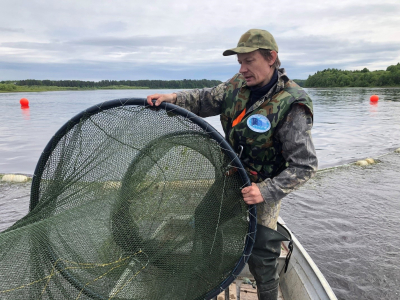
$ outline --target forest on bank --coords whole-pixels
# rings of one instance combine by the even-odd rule
[[[348,71],[336,69],[326,69],[322,71],[319,71],[313,75],[310,75],[304,83],[304,87],[383,87],[400,86],[400,62],[396,65],[391,65],[385,70],[369,71],[366,67],[360,71]]]
[[[9,91],[42,90],[59,90],[90,89],[170,89],[188,89],[208,87],[212,87],[221,83],[219,80],[209,80],[205,79],[199,80],[187,80],[189,79],[179,80],[122,80],[118,81],[114,80],[102,80],[97,82],[93,81],[69,80],[42,80],[26,79],[28,80],[8,81],[0,81],[0,91]]]
[[[209,80],[205,79],[199,80],[192,80],[188,79],[178,80],[110,80],[92,81],[70,80],[42,80],[26,79],[28,80],[6,81],[0,81],[0,92],[16,92],[39,91],[74,90],[97,89],[188,89],[210,87],[216,86],[222,82],[218,80]],[[316,72],[314,75],[310,75],[306,80],[298,79],[293,80],[301,86],[314,88],[323,87],[388,87],[395,86],[400,87],[400,62],[396,65],[392,65],[383,70],[370,71],[366,68],[361,70],[349,71],[331,68]]]

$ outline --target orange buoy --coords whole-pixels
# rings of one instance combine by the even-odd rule
[[[21,98],[20,100],[21,108],[29,108],[29,103],[28,99],[24,98]]]
[[[379,98],[377,95],[373,95],[370,97],[370,101],[373,102],[378,102]]]

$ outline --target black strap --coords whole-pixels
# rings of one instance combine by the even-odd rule
[[[277,225],[277,231],[279,232],[286,237],[289,242],[288,247],[288,253],[285,259],[284,270],[285,274],[286,273],[288,268],[290,259],[293,251],[293,240],[289,231],[288,230],[288,229],[278,222]]]

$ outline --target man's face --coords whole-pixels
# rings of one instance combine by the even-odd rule
[[[272,65],[272,62],[268,62],[261,54],[258,50],[249,53],[237,54],[238,61],[241,66],[239,71],[245,78],[247,86],[263,86],[267,84],[271,80],[274,70],[274,69],[269,66]]]

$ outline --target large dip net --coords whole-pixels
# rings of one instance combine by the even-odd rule
[[[243,202],[240,189],[251,184],[237,156],[218,132],[199,117],[179,107],[164,103],[158,108],[148,107],[144,99],[120,99],[106,102],[88,109],[72,119],[60,129],[47,145],[37,165],[33,179],[29,214],[0,234],[0,299],[210,299],[227,287],[241,271],[250,254],[255,234],[255,206],[248,207]]]

